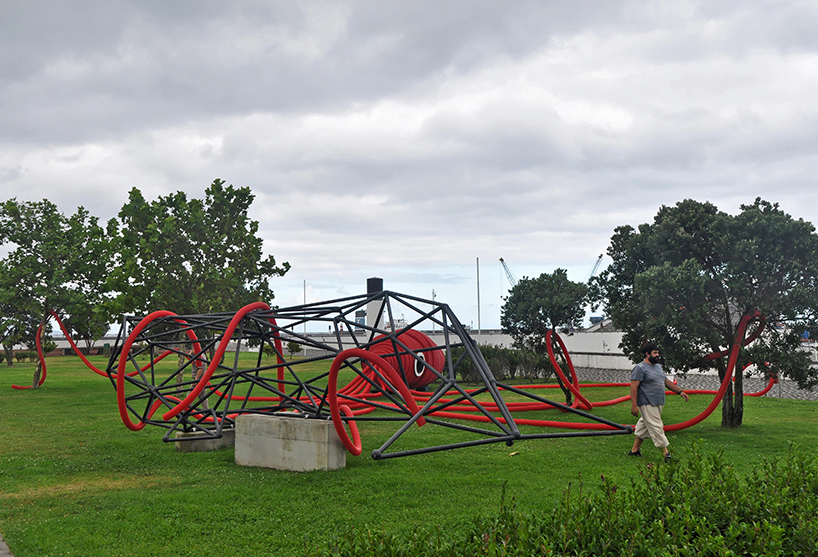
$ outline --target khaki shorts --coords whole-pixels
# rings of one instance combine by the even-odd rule
[[[643,406],[639,406],[640,416],[635,428],[634,433],[639,438],[644,440],[650,437],[657,448],[667,447],[669,443],[664,433],[663,424],[661,417],[663,406],[654,406],[647,405]]]

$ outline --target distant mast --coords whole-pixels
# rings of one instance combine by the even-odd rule
[[[478,332],[478,337],[481,336],[481,323],[480,300],[480,290],[479,267],[479,257],[476,258],[477,274],[477,310]]]

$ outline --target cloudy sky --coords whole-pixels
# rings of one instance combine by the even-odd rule
[[[204,0],[146,1],[0,1],[0,199],[51,200],[68,214],[81,204],[103,219],[114,217],[135,185],[149,198],[180,190],[198,198],[215,177],[256,193],[251,215],[259,221],[267,252],[293,266],[287,276],[273,281],[278,305],[300,304],[305,280],[308,302],[365,292],[365,278],[380,275],[389,289],[448,302],[464,323],[477,325],[476,259],[480,261],[481,327],[498,327],[501,299],[508,286],[497,259],[503,256],[518,278],[566,267],[572,280],[584,281],[617,225],[648,222],[660,206],[688,198],[710,201],[729,213],[758,196],[777,202],[792,215],[818,223],[818,3],[720,0],[713,2],[424,1],[228,2]]]

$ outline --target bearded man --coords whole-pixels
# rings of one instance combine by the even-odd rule
[[[665,461],[670,461],[672,457],[668,448],[669,443],[664,433],[664,427],[661,416],[663,407],[665,403],[665,388],[681,396],[686,401],[690,400],[688,395],[680,388],[667,378],[661,365],[659,347],[652,343],[646,343],[642,348],[642,352],[645,356],[644,360],[635,366],[632,370],[630,392],[632,415],[640,417],[634,429],[635,438],[633,447],[627,456],[642,457],[640,448],[644,440],[649,437],[657,448],[661,448]]]

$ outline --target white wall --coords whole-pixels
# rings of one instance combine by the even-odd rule
[[[575,367],[583,367],[604,369],[631,370],[634,364],[619,349],[622,333],[616,332],[577,332],[571,335],[563,334],[561,336],[569,352]],[[513,341],[510,335],[503,334],[498,330],[483,330],[478,337],[476,330],[471,330],[470,335],[481,345],[492,345],[510,348]],[[439,331],[423,331],[435,342],[441,345],[445,343],[444,335]],[[311,335],[315,338],[332,345],[336,345],[337,341],[334,335]],[[341,336],[345,347],[353,347],[352,338],[348,333]],[[362,342],[365,337],[358,337]]]

